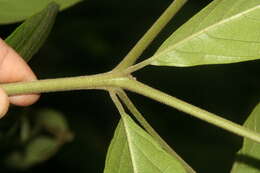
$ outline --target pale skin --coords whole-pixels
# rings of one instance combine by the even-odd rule
[[[37,79],[35,75],[25,61],[9,46],[0,38],[0,83],[20,82],[21,81],[32,81]],[[22,106],[28,106],[32,104],[38,100],[39,96],[40,95],[24,95],[14,96],[8,97],[4,90],[0,88],[0,118],[1,118],[7,113],[9,106],[10,103],[15,105]]]

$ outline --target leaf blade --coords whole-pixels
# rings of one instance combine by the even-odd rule
[[[237,154],[236,160],[231,171],[231,173],[245,173],[243,172],[250,173],[260,173],[260,169],[259,165],[260,159],[260,144],[254,142],[244,138],[243,145],[242,147]],[[253,130],[260,133],[260,103],[259,103],[252,112],[247,119],[244,124],[244,126]],[[254,163],[259,163],[257,164]]]
[[[17,169],[26,169],[32,166],[40,163],[48,159],[54,155],[58,150],[60,146],[59,142],[55,139],[45,136],[38,136],[38,137],[31,141],[30,141],[26,147],[24,152],[15,151],[9,154],[10,155],[6,158],[5,162],[7,165],[9,167]]]
[[[232,63],[260,59],[260,1],[256,0],[215,0],[176,31],[164,42],[154,55],[154,61],[150,64],[153,65],[178,66],[182,67],[209,64],[219,64]]]
[[[50,3],[48,6],[39,13],[29,18],[16,29],[5,41],[23,57],[26,62],[28,62],[32,57],[39,49],[43,44],[47,38],[54,24],[59,7],[58,4],[54,3]]]
[[[21,21],[39,12],[45,8],[49,3],[54,2],[60,5],[60,10],[61,10],[65,9],[74,5],[83,0],[42,0],[38,1],[32,0],[1,0],[0,3],[0,24],[7,24]]]
[[[112,141],[107,155],[106,164],[104,172],[107,173],[162,173],[162,172],[167,173],[175,172],[176,173],[186,173],[185,168],[174,158],[161,148],[161,146],[149,135],[142,129],[137,125],[134,122],[127,114],[123,115],[121,119],[116,130],[115,135]]]

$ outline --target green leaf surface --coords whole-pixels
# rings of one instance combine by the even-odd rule
[[[215,0],[200,12],[198,13],[169,37],[161,46],[155,54],[154,57],[154,61],[150,64],[154,65],[175,66],[183,67],[188,66],[202,65],[209,64],[219,64],[232,63],[258,59],[260,59],[260,0]]]
[[[116,129],[115,134],[112,140],[108,151],[104,173],[186,173],[185,168],[174,158],[165,151],[161,147],[154,139],[134,122],[127,114],[123,114],[121,119]]]
[[[28,19],[17,28],[5,41],[12,47],[28,62],[32,57],[39,49],[45,41],[49,34],[54,23],[59,7],[56,3],[50,3],[44,10]]]
[[[45,8],[50,2],[55,2],[60,5],[60,9],[62,10],[71,6],[83,0],[0,0],[0,24],[4,24],[16,22],[24,20],[33,15],[39,12]]]
[[[37,120],[39,124],[48,129],[50,129],[58,131],[65,131],[69,130],[68,124],[66,119],[65,118],[62,113],[55,110],[49,109],[41,109],[41,110],[37,112]]]
[[[240,150],[237,155],[236,160],[233,166],[231,173],[260,173],[260,144],[248,139],[244,138],[243,146]],[[252,112],[247,119],[244,124],[244,126],[250,129],[260,133],[260,103],[259,103]]]
[[[53,135],[58,139],[61,144],[72,141],[74,137],[74,135],[70,130],[68,123],[65,117],[62,113],[55,110],[49,109],[40,109],[35,116],[37,117],[37,123],[39,126]]]
[[[43,137],[39,137],[33,141],[28,145],[26,150],[27,156],[27,160],[31,162],[40,162],[46,160],[56,153],[57,150],[59,146],[59,142],[55,139],[47,137],[41,136]]]
[[[18,151],[11,153],[7,159],[5,160],[6,164],[12,168],[21,169],[25,169],[34,165],[42,162],[48,159],[56,153],[59,148],[60,145],[58,141],[52,138],[47,137],[43,136],[39,136],[34,140],[29,143],[24,152],[18,152]]]

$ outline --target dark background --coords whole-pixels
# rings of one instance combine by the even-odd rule
[[[171,0],[87,0],[59,14],[53,30],[46,43],[30,63],[32,68],[40,79],[93,74],[107,71],[113,68],[127,53],[171,2]],[[255,105],[259,102],[260,95],[259,70],[260,61],[254,61],[227,65],[215,65],[186,68],[149,66],[134,74],[139,80],[172,95],[238,123],[242,124]],[[119,114],[105,91],[72,91],[67,92],[43,94],[39,102],[32,106],[36,108],[46,107],[58,110],[65,114],[72,130],[75,134],[74,141],[65,145],[53,158],[24,172],[26,173],[55,171],[70,173],[102,172],[104,167],[105,155],[114,130],[119,119]],[[236,136],[169,107],[135,94],[129,93],[131,98],[147,119],[165,140],[199,173],[229,173],[236,152],[241,146],[242,138]],[[210,0],[190,0],[178,14],[163,31],[144,54],[142,58],[151,56],[161,43],[177,28],[210,2]],[[1,37],[6,37],[18,25],[1,26]]]

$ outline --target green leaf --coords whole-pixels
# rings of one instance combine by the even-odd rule
[[[49,109],[40,109],[35,116],[37,117],[37,125],[40,125],[40,127],[51,133],[53,135],[59,140],[61,144],[72,141],[74,136],[72,132],[70,131],[67,120],[66,119],[62,113],[55,110]]]
[[[67,131],[69,129],[67,121],[63,115],[63,114],[55,110],[49,109],[41,109],[41,110],[37,112],[37,119],[38,123],[45,127],[46,128],[50,129],[54,129],[58,131]]]
[[[258,59],[260,59],[260,0],[215,0],[176,31],[163,43],[154,56],[154,61],[150,64],[154,65],[175,66],[183,67],[188,66],[202,65],[209,64],[219,64],[232,63]]]
[[[39,12],[45,8],[50,2],[55,2],[60,5],[60,9],[62,10],[71,6],[83,0],[0,0],[0,24],[4,24],[16,22],[24,20],[29,17]]]
[[[30,143],[27,147],[26,152],[27,156],[27,160],[31,162],[40,162],[46,160],[56,153],[56,152],[59,147],[59,142],[55,139],[47,137],[41,136],[43,137],[39,137]]]
[[[260,173],[260,144],[248,139],[244,138],[243,146],[240,150],[237,155],[236,160],[233,166],[231,173]],[[244,126],[255,131],[260,133],[260,102],[255,108],[246,121],[245,120]]]
[[[5,41],[12,47],[28,62],[31,58],[39,49],[45,41],[49,34],[51,30],[58,12],[59,6],[55,3],[50,3],[44,10],[28,19],[15,30]]]
[[[161,148],[161,147],[152,137],[136,124],[134,122],[127,114],[123,114],[121,119],[118,125],[108,151],[104,173],[174,173],[186,173],[185,168],[174,158]]]
[[[5,163],[12,168],[21,169],[25,169],[42,162],[48,159],[56,153],[59,148],[60,145],[58,141],[52,138],[47,137],[43,136],[38,137],[29,143],[24,152],[17,152],[17,151],[10,154],[8,158],[6,159]]]

